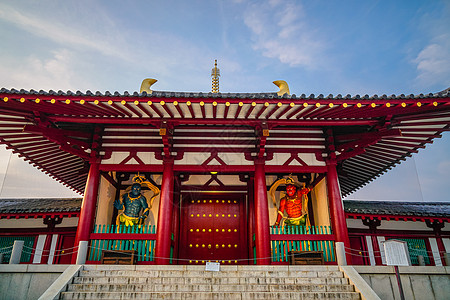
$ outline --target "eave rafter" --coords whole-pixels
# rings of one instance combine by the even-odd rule
[[[25,132],[36,133],[40,133],[50,141],[55,143],[59,145],[61,150],[68,152],[84,159],[89,160],[91,151],[91,145],[87,142],[73,137],[79,137],[83,136],[80,132],[76,131],[63,130],[61,129],[48,127],[42,124],[37,126],[31,125],[26,125],[23,130]]]
[[[343,134],[335,136],[335,144],[336,150],[340,153],[337,157],[337,160],[340,161],[347,159],[354,156],[360,155],[365,152],[367,147],[375,144],[382,139],[388,137],[392,137],[401,136],[401,131],[398,129],[392,129],[388,130],[382,129],[383,130],[372,132],[367,132],[351,134]]]
[[[22,91],[1,89],[0,94],[0,140],[15,152],[61,181],[82,190],[84,177],[79,172],[83,167],[83,161],[91,158],[101,152],[125,151],[134,143],[133,149],[140,152],[155,152],[164,157],[185,152],[205,152],[204,139],[209,139],[209,149],[230,153],[243,152],[254,158],[271,156],[275,153],[297,153],[314,153],[319,160],[332,159],[363,179],[352,177],[353,183],[342,177],[343,195],[348,194],[350,188],[358,188],[441,136],[442,132],[450,130],[450,101],[448,90],[438,94],[399,96],[343,96],[285,95],[281,98],[274,93],[215,94],[159,92],[147,93],[101,93]],[[187,132],[178,128],[192,128],[196,126],[206,128],[246,128],[223,138],[214,131],[204,131],[200,128]],[[332,129],[335,134],[332,148],[325,148],[321,130]],[[92,133],[95,127],[118,128],[117,130]],[[270,130],[270,135],[265,136],[261,127],[263,121]],[[160,134],[161,122],[167,122],[166,134]],[[35,122],[40,116],[45,117],[40,124]],[[311,133],[304,136],[302,129]],[[70,165],[63,166],[65,158]],[[84,131],[90,134],[76,135]],[[320,133],[311,134],[318,128]],[[70,153],[61,154],[62,149]]]

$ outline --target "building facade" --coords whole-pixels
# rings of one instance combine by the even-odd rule
[[[142,263],[168,264],[173,263],[199,264],[209,261],[219,261],[225,264],[285,264],[290,251],[322,252],[325,263],[335,264],[340,252],[348,262],[352,263],[352,242],[341,195],[346,195],[363,186],[430,143],[450,126],[450,104],[449,91],[429,95],[358,96],[290,95],[284,82],[276,81],[281,90],[277,93],[203,93],[161,92],[149,90],[155,80],[144,80],[140,93],[109,93],[0,90],[0,141],[35,166],[61,182],[84,195],[80,210],[72,261],[75,262],[79,242],[89,242],[88,262],[98,262],[104,250],[135,250]],[[123,215],[113,204],[118,198],[136,206],[138,196],[130,193],[131,185],[139,182],[149,208],[142,207],[148,216],[141,225],[117,225],[117,216]],[[295,187],[296,191],[289,195],[289,186]]]

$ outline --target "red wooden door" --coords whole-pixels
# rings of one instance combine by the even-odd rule
[[[219,262],[223,264],[247,264],[247,253],[246,236],[245,199],[242,195],[230,194],[186,194],[183,198],[181,210],[181,218],[179,258],[181,264],[203,264],[208,261],[215,262]]]
[[[366,265],[363,253],[368,253],[364,251],[362,239],[364,238],[361,236],[349,236],[351,252],[352,264],[355,265]]]
[[[60,238],[60,245],[57,250],[55,254],[56,258],[54,261],[58,264],[71,264],[71,261],[75,239],[75,235],[61,235]]]

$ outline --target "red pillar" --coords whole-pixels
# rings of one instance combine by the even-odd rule
[[[254,227],[254,218],[255,214],[254,205],[254,177],[250,176],[247,186],[248,190],[248,237],[249,253],[248,257],[250,258],[254,258],[254,246],[253,241]]]
[[[338,181],[338,177],[335,164],[327,164],[327,186],[332,224],[336,238],[336,242],[343,242],[345,247],[350,250],[350,244],[348,234],[348,232],[341,194]],[[350,251],[346,251],[346,256],[347,264],[351,266],[351,258]]]
[[[96,207],[98,195],[98,191],[100,176],[99,163],[95,162],[96,163],[91,163],[86,185],[83,201],[82,202],[80,214],[74,246],[75,247],[78,247],[80,241],[89,241],[89,237],[92,230],[96,211]],[[75,248],[72,257],[72,263],[76,263],[77,252],[78,254],[77,248]]]
[[[155,264],[169,264],[170,260],[171,240],[173,201],[174,176],[173,169],[173,159],[168,159],[164,161],[163,177],[162,180],[160,201],[158,219],[155,253]]]
[[[257,264],[262,265],[270,265],[271,263],[270,240],[269,219],[267,195],[267,189],[265,177],[264,162],[263,160],[257,160],[255,163],[255,173],[254,186],[255,190],[254,195],[255,223],[255,240]]]

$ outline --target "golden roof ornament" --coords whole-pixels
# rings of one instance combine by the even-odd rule
[[[282,96],[282,95],[286,94],[290,95],[289,87],[286,81],[282,80],[277,80],[272,82],[281,89],[277,92],[278,96]]]
[[[153,84],[157,82],[157,79],[149,78],[147,78],[142,81],[140,89],[140,93],[144,92],[144,91],[148,93],[146,94],[152,94],[153,91],[150,88]]]
[[[212,82],[212,88],[211,92],[214,93],[219,93],[219,83],[220,69],[217,68],[217,60],[215,60],[214,68],[213,68],[211,72]]]

